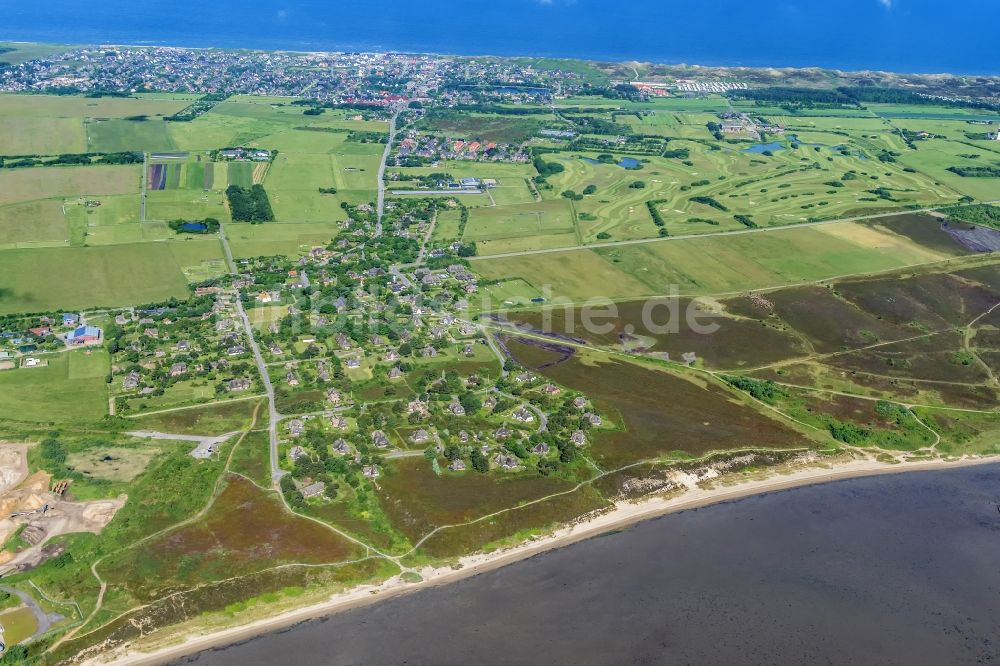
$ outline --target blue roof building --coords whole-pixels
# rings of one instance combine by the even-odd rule
[[[82,343],[99,341],[101,336],[101,329],[94,326],[80,326],[75,329],[66,335],[66,340],[71,343],[78,344]]]
[[[63,325],[67,326],[71,326],[76,324],[79,320],[79,316],[77,314],[69,313],[62,313],[62,321]]]

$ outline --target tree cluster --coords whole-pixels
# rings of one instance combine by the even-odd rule
[[[271,221],[274,217],[268,197],[262,185],[256,184],[249,189],[234,185],[230,185],[226,192],[233,221],[256,223]]]

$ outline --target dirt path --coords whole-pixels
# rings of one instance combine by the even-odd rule
[[[233,454],[248,433],[252,431],[256,423],[260,405],[254,410],[250,427],[241,433],[239,440],[233,445],[222,471],[217,478],[207,502],[197,513],[179,522],[147,535],[116,551],[105,555],[94,561],[90,568],[91,573],[99,585],[99,590],[94,607],[81,623],[61,636],[49,646],[46,652],[50,652],[66,641],[75,636],[78,632],[95,618],[103,606],[103,601],[107,588],[107,583],[100,575],[97,568],[104,559],[112,554],[118,554],[123,550],[133,548],[186,525],[196,522],[208,513],[221,491]],[[199,439],[203,439],[196,436],[184,436]],[[152,433],[160,435],[165,433]],[[170,437],[161,437],[165,439]]]
[[[193,405],[189,405],[150,411],[144,411],[140,413],[122,415],[126,418],[138,418],[143,416],[167,413],[186,410],[203,408],[227,403],[258,399],[266,397],[266,394],[256,394],[232,399],[211,401]]]

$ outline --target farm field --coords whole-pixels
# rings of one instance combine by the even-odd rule
[[[549,201],[521,205],[470,208],[469,218],[462,240],[476,242],[482,255],[522,250],[543,249],[550,247],[561,247],[575,244],[576,239],[572,208],[568,201]]]
[[[176,261],[180,248],[206,248],[204,243],[176,245],[166,254],[163,248],[141,248],[145,243],[173,239],[176,235],[165,226],[168,220],[214,217],[228,223],[229,216],[223,193],[230,181],[249,185],[263,178],[268,165],[244,163],[213,164],[205,159],[205,151],[236,144],[254,144],[280,150],[283,161],[266,180],[278,221],[294,223],[283,231],[241,230],[231,233],[238,256],[257,256],[276,252],[294,255],[304,248],[327,243],[337,232],[331,224],[342,217],[340,201],[361,202],[375,200],[374,176],[382,146],[345,141],[350,131],[379,131],[384,123],[351,120],[347,114],[332,112],[318,118],[305,118],[284,99],[263,103],[254,97],[223,103],[208,114],[188,123],[166,123],[161,117],[181,110],[194,98],[182,95],[142,96],[138,99],[0,95],[0,116],[6,118],[0,133],[7,154],[82,152],[147,151],[153,153],[190,152],[181,159],[152,160],[146,203],[146,221],[140,223],[140,165],[36,168],[0,171],[0,251],[45,248],[88,250],[78,267],[94,273],[90,288],[56,283],[40,289],[33,276],[51,270],[50,258],[4,253],[3,286],[27,297],[21,308],[40,309],[49,304],[77,305],[125,303],[142,293],[140,300],[179,294],[178,275],[186,280],[206,279],[224,270],[216,244]],[[113,300],[100,293],[113,291],[116,278],[127,273],[136,279]],[[151,256],[163,256],[166,263],[134,272],[130,269]],[[97,249],[122,245],[139,249],[137,257],[123,258],[127,252]],[[317,187],[338,186],[339,195],[321,195]],[[322,131],[305,131],[295,128],[315,126]],[[62,299],[76,291],[83,292],[62,303]],[[25,262],[35,265],[25,272]],[[144,284],[147,275],[153,284]]]
[[[36,423],[97,422],[108,410],[107,390],[105,379],[109,369],[109,356],[103,349],[93,350],[41,355],[47,363],[44,367],[22,368],[0,371],[0,413],[6,419]]]
[[[112,195],[133,193],[138,191],[140,181],[141,167],[134,165],[124,166],[39,167],[26,169],[8,169],[0,170],[0,205],[56,197],[70,197],[88,195]]]
[[[167,122],[159,118],[151,118],[143,114],[134,119],[90,120],[86,125],[88,152],[114,152],[137,151],[150,152],[174,150],[176,146],[170,136]]]
[[[144,138],[155,142],[162,135],[163,123],[158,116],[171,115],[189,104],[185,99],[157,98],[126,99],[122,98],[87,98],[71,96],[27,95],[0,94],[0,118],[5,119],[0,125],[0,155],[54,155],[64,153],[81,153],[90,151],[141,150],[139,146],[131,145],[130,140]],[[147,116],[148,121],[125,121],[121,118]]]
[[[48,199],[0,206],[0,248],[25,247],[44,245],[63,245],[69,242],[69,235],[62,205],[58,200]]]
[[[340,203],[346,199],[340,195],[326,194],[320,193],[318,189],[334,187],[333,159],[327,154],[297,154],[291,155],[280,153],[269,169],[265,183],[278,222],[290,222],[332,221],[343,216]]]
[[[667,294],[672,287],[685,295],[721,295],[788,285],[848,275],[882,271],[939,261],[953,255],[916,242],[905,236],[887,232],[870,223],[835,222],[822,225],[745,234],[688,238],[604,248],[496,258],[484,257],[473,262],[474,269],[488,279],[521,278],[540,290],[544,284],[552,287],[551,296],[578,300],[596,297],[619,299],[638,296]],[[920,224],[939,226],[935,218],[925,217]],[[603,279],[585,279],[599,274]],[[579,270],[582,274],[578,279],[574,274]]]
[[[72,247],[4,250],[0,251],[0,313],[49,311],[61,308],[82,308],[151,302],[187,293],[187,282],[172,243],[139,243],[89,247]],[[186,262],[197,261],[197,265],[213,256],[221,257],[221,251],[216,243],[212,248],[199,245],[195,256],[184,256],[184,266],[195,266]]]
[[[297,256],[302,252],[318,245],[326,245],[340,231],[332,221],[328,223],[321,222],[309,223],[276,223],[260,225],[232,224],[227,226],[226,232],[234,257],[252,257],[276,255]]]
[[[201,219],[207,217],[212,217],[224,221],[228,220],[228,210],[224,204],[224,196],[222,192],[184,189],[153,191],[147,192],[147,220],[155,220],[168,221],[176,219]]]

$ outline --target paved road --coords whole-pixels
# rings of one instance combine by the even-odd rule
[[[509,257],[513,257],[605,248],[610,248],[642,244],[717,237],[792,230],[808,227],[833,224],[841,222],[858,221],[897,216],[904,214],[930,213],[938,210],[942,207],[908,210],[900,210],[893,212],[790,224],[780,226],[743,229],[706,234],[691,234],[617,241],[610,241],[590,244],[528,250],[470,257],[469,261],[478,261]]]
[[[198,444],[189,454],[196,458],[206,458],[216,451],[218,446],[238,433],[234,432],[227,433],[219,436],[206,436],[186,435],[149,431],[133,431],[125,433],[140,438],[162,440],[175,440],[193,442]]]
[[[274,389],[272,384],[252,326],[238,293],[235,301],[237,311],[246,333],[263,383],[268,402],[268,425],[270,449],[270,461],[272,480],[276,483],[284,473],[278,466],[278,446],[277,427],[281,417],[276,409]],[[229,270],[232,275],[236,275],[237,271],[225,231],[225,225],[221,225],[220,230],[220,238]]]
[[[501,391],[496,392],[509,399],[516,401],[536,414],[539,420],[539,424],[537,430],[538,433],[543,433],[547,431],[547,416],[541,409],[520,397]]]
[[[438,213],[435,211],[432,216],[429,227],[422,240],[415,264],[422,265],[425,261],[427,247],[431,240],[437,221]]]
[[[31,637],[32,639],[43,634],[49,630],[54,623],[64,619],[63,616],[56,613],[47,614],[29,594],[20,590],[10,587],[2,586],[0,590],[5,591],[18,596],[25,605],[32,611],[35,616],[37,624],[36,630]]]
[[[395,136],[398,117],[403,107],[397,107],[390,120],[388,140],[382,156],[377,175],[378,181],[377,212],[377,219],[375,235],[377,237],[381,236],[383,231],[382,222],[384,211],[385,185],[384,180],[384,175],[389,155],[390,155]]]
[[[277,482],[284,473],[278,466],[278,446],[277,427],[281,417],[276,409],[274,389],[268,373],[267,368],[254,335],[253,328],[241,301],[237,298],[236,303],[238,312],[243,323],[265,390],[268,400],[269,421],[268,426],[270,446],[270,460],[272,480]]]
[[[505,355],[498,347],[491,331],[486,329],[482,324],[474,323],[485,336],[485,339],[488,346],[500,362],[501,370],[501,375],[505,377],[509,374],[505,367],[507,359]]]
[[[394,265],[390,267],[390,273],[397,279],[404,284],[406,288],[411,288],[413,285],[412,281],[403,273],[400,270],[399,266]]]

